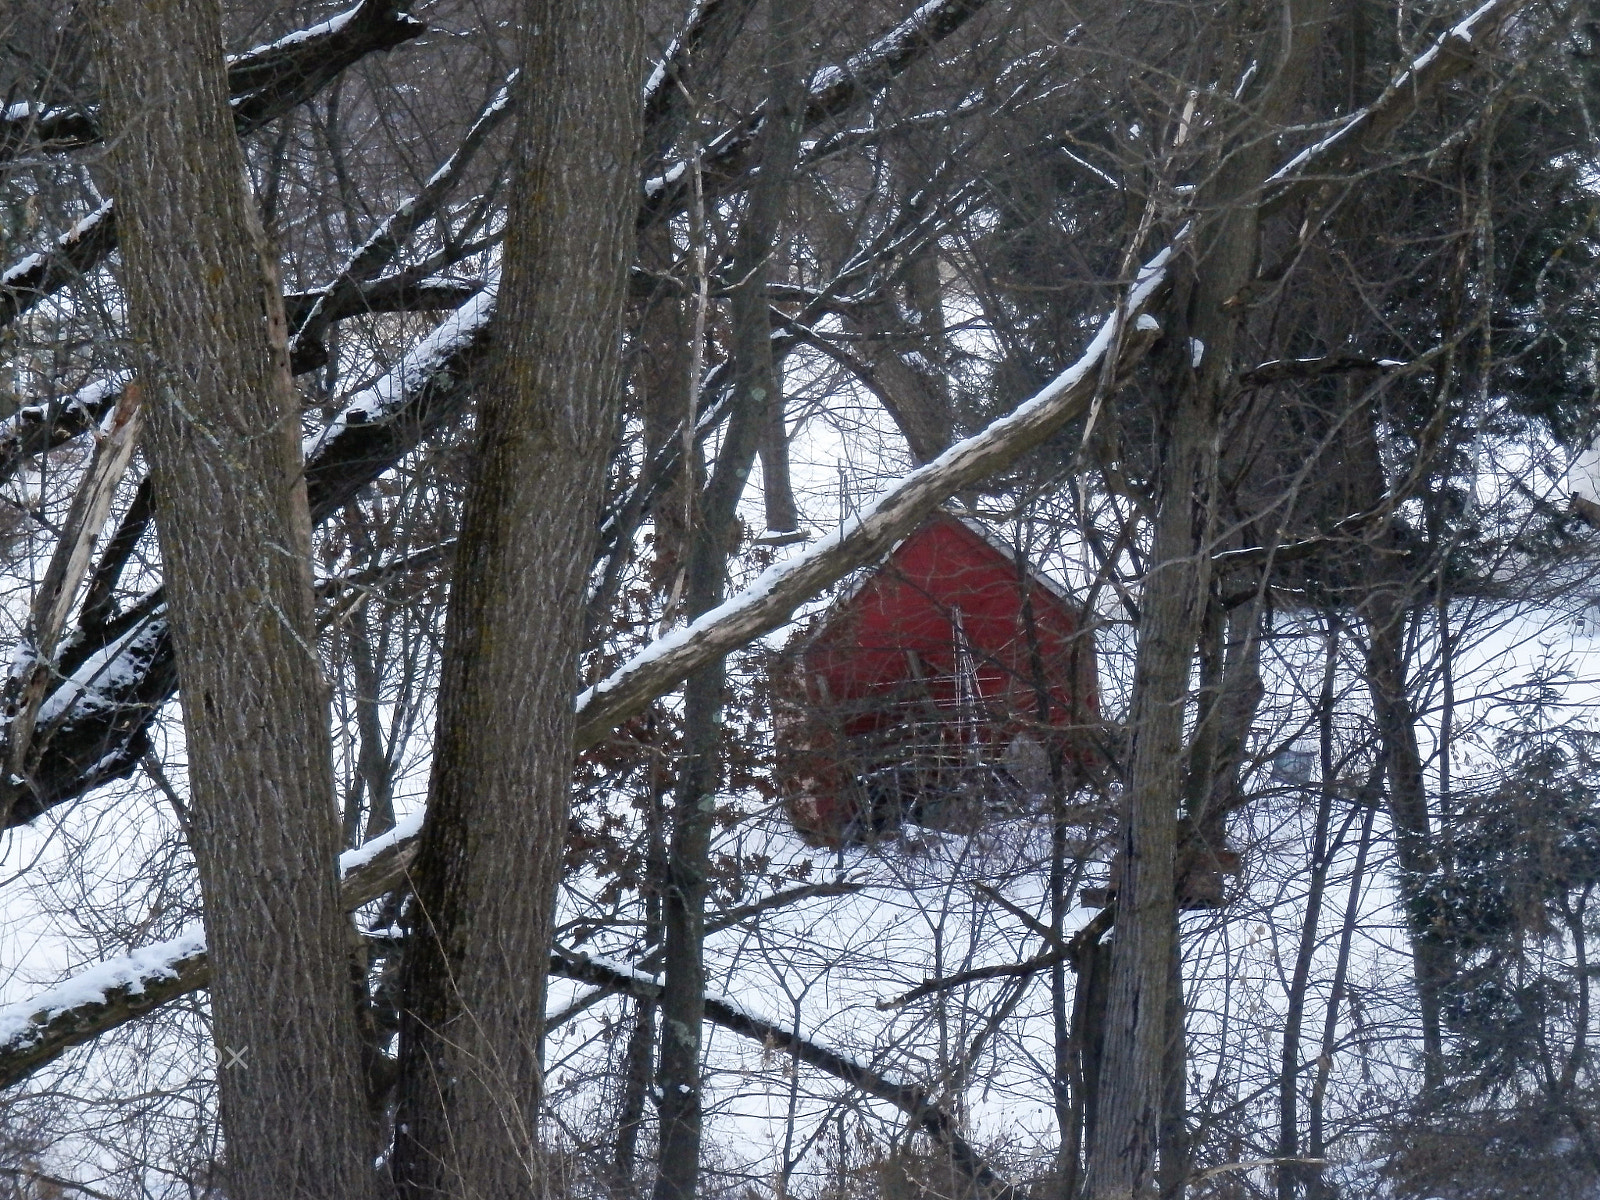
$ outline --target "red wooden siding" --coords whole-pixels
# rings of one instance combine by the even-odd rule
[[[1047,785],[1052,754],[1071,766],[1087,753],[1082,729],[1097,718],[1098,695],[1092,638],[1079,636],[1079,613],[1058,590],[1031,570],[1020,575],[1014,557],[961,520],[941,513],[899,545],[854,592],[840,600],[794,656],[786,714],[779,728],[780,768],[791,817],[801,832],[822,845],[866,839],[908,817],[927,821],[937,806],[947,820],[959,801],[969,820],[993,803],[1021,803]]]

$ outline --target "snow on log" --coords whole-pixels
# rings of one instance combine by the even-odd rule
[[[144,948],[125,957],[96,964],[32,998],[0,1008],[0,1087],[14,1084],[67,1050],[177,998],[205,986],[210,978],[203,933],[193,927],[175,939]]]
[[[195,924],[177,937],[80,970],[58,984],[30,998],[0,1008],[0,1088],[12,1086],[72,1048],[131,1021],[171,1001],[209,986],[209,966],[203,930]],[[408,868],[415,853],[421,813],[400,822],[394,829],[341,856],[342,900],[349,911],[389,891]]]
[[[319,523],[421,441],[424,436],[461,410],[469,394],[465,384],[489,343],[490,322],[496,307],[497,277],[413,348],[391,372],[350,400],[322,431],[305,440],[307,488],[313,522]]]
[[[107,200],[58,238],[49,251],[31,253],[0,275],[0,328],[8,325],[46,298],[91,271],[107,258],[116,245],[115,219],[111,202]]]

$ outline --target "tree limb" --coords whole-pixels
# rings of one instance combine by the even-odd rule
[[[426,24],[406,13],[406,0],[361,0],[353,8],[274,41],[229,57],[228,82],[237,131],[245,135],[308,99],[350,65],[373,51],[391,49],[425,32]],[[98,143],[102,138],[97,110],[63,106],[40,112],[19,104],[0,114],[0,162],[27,146],[50,152],[80,150]]]
[[[363,0],[345,13],[239,56],[230,63],[229,78],[237,129],[243,136],[308,100],[349,66],[375,51],[390,49],[423,33],[425,25],[404,11],[405,3],[394,0]],[[62,236],[50,250],[31,254],[0,275],[0,328],[8,325],[48,297],[99,266],[117,246],[114,212],[109,200]],[[43,139],[54,150],[93,144],[101,136],[94,115],[80,110],[63,110],[55,114],[15,116],[0,122],[0,160],[23,138]]]
[[[210,984],[210,968],[203,935],[198,924],[176,938],[144,948],[125,957],[96,964],[32,998],[0,1008],[0,1088],[11,1087],[71,1049]],[[391,890],[403,876],[415,854],[420,820],[411,820],[342,858],[344,905],[351,911]]]

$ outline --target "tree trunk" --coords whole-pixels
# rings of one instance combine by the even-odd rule
[[[768,119],[760,145],[761,174],[751,194],[734,261],[734,277],[743,281],[732,297],[732,385],[736,404],[690,536],[687,610],[690,619],[714,608],[722,599],[740,499],[774,408],[781,414],[782,402],[771,353],[768,291],[769,269],[799,138],[797,54],[805,4],[772,5],[768,57],[772,81]],[[702,1138],[701,1041],[705,1013],[704,924],[709,852],[718,786],[725,661],[720,657],[690,676],[685,693],[685,764],[674,801],[674,823],[663,908],[665,933],[659,1080],[660,1147],[654,1200],[692,1200],[698,1189]]]
[[[339,843],[325,683],[315,649],[308,516],[280,290],[247,184],[227,92],[219,5],[210,1],[113,0],[100,6],[100,63],[131,334],[149,412],[146,452],[154,481],[167,602],[181,687],[191,787],[190,830],[203,893],[229,1194],[242,1200],[374,1196],[373,1139],[359,1080],[357,1035],[349,976],[349,924],[339,904],[336,864]]]
[[[1412,945],[1422,1036],[1424,1081],[1430,1091],[1443,1083],[1442,994],[1455,972],[1450,951],[1439,939],[1424,887],[1436,870],[1425,780],[1416,730],[1416,716],[1410,701],[1403,643],[1407,612],[1397,584],[1378,587],[1362,605],[1368,633],[1367,678],[1388,777],[1389,812],[1397,851],[1400,891]]]
[[[1153,1180],[1164,1059],[1168,1035],[1167,992],[1177,913],[1175,891],[1176,813],[1184,792],[1184,719],[1191,663],[1203,610],[1208,559],[1210,493],[1215,471],[1215,410],[1199,386],[1185,388],[1169,428],[1152,556],[1142,605],[1131,720],[1134,743],[1121,825],[1116,932],[1112,942],[1104,1054],[1100,1078],[1096,1133],[1089,1147],[1087,1194],[1093,1200],[1124,1200],[1145,1195]]]
[[[622,305],[635,215],[642,65],[641,5],[631,2],[523,0],[516,25],[522,31],[517,182],[508,214],[497,335],[481,396],[475,472],[464,507],[447,622],[427,822],[418,854],[407,957],[394,1168],[401,1197],[501,1197],[544,1192],[537,1133],[542,1084],[539,1059],[553,914],[567,820],[584,590],[596,538],[596,516],[617,420]]]
[[[1307,1157],[1316,1160],[1323,1159],[1326,1147],[1324,1105],[1338,1033],[1339,1013],[1344,1001],[1354,933],[1356,927],[1367,858],[1371,843],[1376,805],[1369,799],[1365,805],[1356,860],[1352,870],[1341,930],[1338,954],[1323,1027],[1321,1045],[1309,1102]],[[1331,1200],[1337,1193],[1324,1177],[1324,1167],[1310,1168],[1307,1189],[1308,1200]]]
[[[1181,944],[1175,936],[1171,941],[1166,1017],[1167,1032],[1163,1066],[1161,1122],[1158,1134],[1158,1191],[1163,1200],[1182,1200],[1186,1193],[1192,1154],[1190,1131],[1187,1120],[1187,1059],[1186,1014],[1183,992]]]
[[[1325,4],[1312,3],[1309,13],[1295,12],[1285,50],[1255,100],[1253,117],[1240,123],[1203,192],[1199,211],[1216,214],[1198,231],[1193,275],[1175,297],[1170,360],[1176,395],[1164,419],[1156,514],[1141,611],[1130,719],[1133,743],[1124,795],[1116,935],[1113,941],[1097,1135],[1091,1148],[1085,1189],[1090,1200],[1141,1200],[1153,1189],[1169,1026],[1168,1005],[1177,921],[1175,886],[1176,814],[1186,794],[1185,724],[1191,667],[1201,627],[1209,580],[1221,402],[1231,374],[1242,314],[1232,302],[1255,274],[1260,220],[1256,201],[1271,164],[1274,132],[1292,110],[1321,38]]]
[[[1301,1068],[1300,1047],[1308,986],[1332,856],[1342,842],[1345,829],[1330,847],[1329,837],[1336,786],[1334,777],[1333,724],[1339,629],[1334,615],[1329,613],[1325,647],[1324,673],[1318,710],[1321,767],[1314,827],[1310,877],[1298,946],[1287,997],[1279,1072],[1279,1129],[1277,1186],[1278,1200],[1293,1200],[1310,1174],[1304,1164],[1292,1161],[1300,1156],[1298,1109]]]

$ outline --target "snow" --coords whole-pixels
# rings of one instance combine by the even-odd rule
[[[1143,308],[1163,282],[1176,245],[1187,234],[1187,226],[1173,243],[1161,251],[1141,269],[1124,307],[1107,317],[1081,357],[1030,399],[974,436],[959,442],[931,462],[904,475],[833,531],[802,551],[764,570],[746,589],[690,623],[666,633],[578,697],[577,709],[579,713],[647,668],[705,636],[711,629],[757,606],[783,583],[813,560],[829,554],[878,519],[878,514],[921,484],[995,442],[1004,440],[1012,430],[1096,371],[1115,344],[1126,312]],[[1135,320],[1136,329],[1150,329],[1143,321],[1155,321],[1146,314]]]
[[[646,972],[626,962],[612,958],[574,951],[557,949],[560,955],[574,962],[591,964],[601,969],[632,981],[654,987],[659,986],[661,982],[659,975]]]
[[[229,55],[227,60],[229,65],[265,55],[335,33],[347,25],[359,15],[362,5],[357,5],[316,24],[294,32],[272,42],[263,44],[238,54]]]
[[[339,860],[340,876],[346,876],[371,862],[382,853],[418,835],[422,828],[424,812],[419,810],[399,820],[392,829],[369,840],[359,847],[343,852]]]
[[[668,67],[681,52],[682,42],[682,34],[674,36],[655,65],[642,90],[642,99],[646,106],[666,81]],[[696,0],[682,28],[686,31],[692,28],[701,18],[706,6],[707,0]]]
[[[161,641],[166,637],[165,605],[161,605],[147,619],[92,655],[40,705],[37,718],[38,727],[45,727],[76,706],[87,712],[101,706],[118,704],[120,692],[143,677],[149,662]]]
[[[205,952],[204,930],[196,924],[174,939],[145,947],[126,956],[94,964],[44,992],[0,1008],[0,1052],[22,1050],[40,1034],[47,1023],[63,1013],[82,1006],[105,1003],[109,992],[123,987],[135,994],[142,994],[147,983],[177,977],[181,962]]]
[[[38,268],[44,262],[44,256],[38,251],[30,254],[6,270],[0,277],[0,286],[13,286],[17,280]]]
[[[1196,338],[1190,338],[1191,362],[1192,369],[1197,369],[1201,366],[1206,348],[1203,340]]]
[[[647,196],[654,197],[680,181],[684,176],[688,168],[688,162],[679,162],[667,170],[664,174],[647,179],[644,184],[644,190]]]
[[[63,247],[80,239],[109,216],[113,207],[113,200],[102,201],[101,205],[81,219],[60,239],[58,244]]]
[[[90,232],[108,217],[112,209],[112,201],[106,200],[74,224],[71,229],[57,239],[56,248],[58,252],[64,252]],[[45,255],[35,251],[5,270],[0,276],[0,286],[16,286],[17,282],[29,273],[38,269],[46,263]]]
[[[1486,14],[1499,9],[1506,0],[1487,0],[1482,5],[1443,34],[1403,72],[1399,75],[1373,104],[1358,109],[1325,138],[1295,155],[1266,181],[1267,186],[1284,183],[1308,164],[1366,122],[1376,107],[1393,94],[1415,85],[1416,76],[1430,65],[1442,52],[1449,41],[1470,41],[1479,31],[1476,27]]]
[[[326,427],[306,438],[303,445],[305,458],[309,461],[350,426],[376,424],[391,418],[421,388],[447,369],[452,356],[481,332],[493,314],[499,278],[492,276],[485,288],[455,311],[405,356],[397,367],[371,387],[357,394]]]

